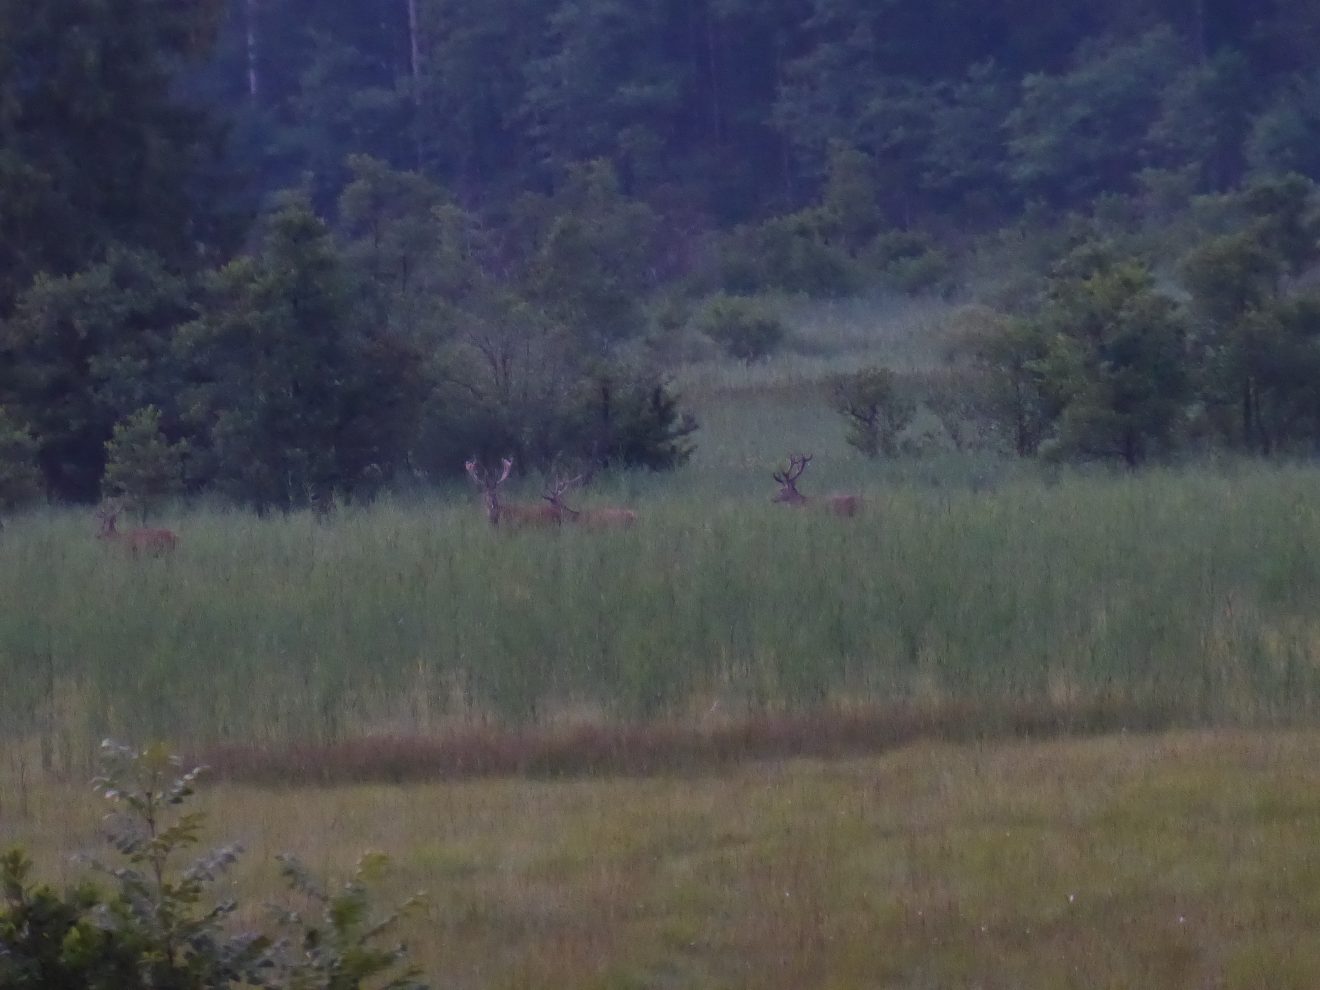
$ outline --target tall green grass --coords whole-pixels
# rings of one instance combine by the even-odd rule
[[[852,521],[770,505],[761,499],[649,493],[638,501],[642,521],[631,531],[492,533],[471,503],[387,504],[343,513],[334,523],[200,511],[169,520],[183,540],[172,558],[136,560],[94,541],[86,513],[55,511],[12,520],[0,544],[0,716],[5,734],[54,737],[75,755],[104,733],[165,737],[180,745],[227,741],[328,740],[366,731],[427,731],[460,716],[531,722],[576,710],[622,719],[707,708],[793,708],[832,699],[1039,699],[1044,702],[1103,696],[1167,702],[1196,720],[1246,722],[1304,717],[1316,710],[1320,577],[1320,470],[1285,467],[1232,475],[1167,471],[1129,477],[1068,475],[1055,483],[1017,479],[986,492],[897,480],[868,487],[866,515]]]

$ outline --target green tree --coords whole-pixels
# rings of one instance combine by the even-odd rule
[[[1148,140],[1154,159],[1166,168],[1179,170],[1189,168],[1198,176],[1198,188],[1216,190],[1228,188],[1240,181],[1245,170],[1244,149],[1250,130],[1256,95],[1251,76],[1251,67],[1239,51],[1225,49],[1206,61],[1186,67],[1160,94],[1160,113],[1151,126]]]
[[[1295,298],[1290,281],[1317,258],[1320,220],[1310,182],[1295,176],[1257,182],[1233,197],[1244,218],[1238,231],[1210,238],[1192,250],[1182,264],[1182,278],[1191,295],[1202,398],[1223,440],[1256,453],[1270,454],[1303,438],[1316,437],[1310,417],[1301,413],[1310,403],[1309,369],[1313,366],[1314,306],[1305,298]]]
[[[476,278],[458,249],[475,220],[448,205],[440,189],[420,173],[398,171],[371,157],[356,154],[347,160],[352,177],[339,196],[337,232],[342,240],[345,262],[362,282],[366,305],[376,321],[410,337],[434,327],[438,303],[463,292],[465,282]]]
[[[563,187],[552,198],[526,197],[522,203],[526,257],[518,291],[577,339],[598,351],[640,333],[647,326],[642,299],[651,286],[657,248],[658,218],[647,205],[622,195],[614,168],[607,162],[599,160],[570,169]]]
[[[38,498],[41,492],[41,476],[37,466],[37,443],[28,430],[2,407],[0,407],[0,510],[8,511]]]
[[[1264,176],[1277,176],[1295,173],[1320,181],[1320,68],[1309,74],[1292,79],[1252,123],[1246,153],[1252,172]]]
[[[862,151],[836,140],[830,143],[827,175],[819,212],[821,228],[825,236],[836,241],[850,253],[856,254],[876,236],[882,226],[882,214],[877,194],[878,179],[874,160]]]
[[[893,370],[882,367],[869,367],[857,372],[836,377],[831,383],[831,400],[833,408],[844,417],[848,424],[847,443],[868,457],[893,457],[899,454],[901,433],[911,424],[916,412],[916,403]]]
[[[0,985],[7,990],[225,990],[258,985],[303,990],[425,990],[402,945],[381,944],[398,922],[421,901],[415,896],[388,913],[375,908],[373,890],[386,864],[380,854],[364,856],[350,880],[335,889],[314,878],[291,856],[280,856],[282,874],[293,897],[265,927],[238,931],[232,923],[238,903],[219,896],[218,885],[243,852],[238,845],[221,846],[188,862],[185,858],[200,841],[205,815],[183,809],[195,793],[201,768],[186,770],[159,745],[138,750],[106,740],[95,787],[113,809],[106,819],[107,838],[118,856],[112,865],[93,861],[93,870],[109,881],[107,891],[86,880],[62,895],[30,881],[32,863],[17,849],[0,854]]]
[[[1157,29],[1132,41],[1082,51],[1073,70],[1060,74],[1032,74],[1023,79],[1021,100],[1007,121],[1011,176],[1025,193],[1060,203],[1085,203],[1102,191],[1126,191],[1142,162],[1143,141],[1160,113],[1159,98],[1180,68],[1177,41],[1167,29]]]
[[[1174,301],[1157,290],[1152,273],[1138,261],[1085,251],[1063,272],[1051,280],[1044,306],[1034,319],[1049,343],[1039,366],[1041,382],[1060,410],[1054,431],[1055,452],[1066,457],[1119,459],[1133,468],[1158,453],[1171,450],[1178,440],[1189,392],[1185,322]]]
[[[188,449],[187,442],[169,442],[162,431],[161,412],[154,406],[146,406],[115,425],[112,437],[106,444],[106,469],[102,484],[102,496],[120,499],[127,508],[138,513],[144,520],[150,511],[164,498],[181,493],[184,482],[184,462]]]
[[[848,295],[861,284],[857,265],[844,248],[828,243],[821,230],[817,211],[810,209],[735,228],[721,240],[719,255],[720,276],[724,289],[734,294],[751,294],[768,290],[779,290],[817,297],[838,297]]]
[[[770,357],[782,344],[788,333],[783,321],[762,303],[753,298],[720,294],[710,298],[696,322],[700,330],[723,349],[726,354],[749,365]]]
[[[41,276],[20,296],[11,318],[0,322],[0,404],[7,404],[28,424],[39,446],[38,459],[47,486],[55,497],[88,500],[96,498],[105,462],[105,446],[115,422],[146,405],[156,405],[173,425],[178,379],[169,355],[174,329],[194,316],[187,283],[168,272],[159,258],[148,253],[113,248],[104,262],[69,277]]]
[[[233,261],[211,279],[201,318],[180,331],[176,348],[192,382],[185,396],[187,416],[205,438],[199,454],[203,476],[239,499],[260,508],[291,509],[333,490],[362,494],[374,490],[399,468],[414,430],[424,386],[415,349],[396,334],[382,328],[363,328],[353,298],[351,279],[327,229],[305,203],[293,201],[268,218],[257,254]]]
[[[1049,343],[1041,326],[1024,319],[981,310],[964,311],[953,345],[954,357],[969,364],[978,380],[978,389],[984,393],[984,414],[994,430],[1006,436],[1014,453],[1021,457],[1034,456],[1049,435],[1059,412],[1057,398],[1047,387],[1042,370]]]
[[[3,0],[0,4],[0,224],[0,317],[40,272],[66,277],[100,260],[115,243],[154,251],[184,269],[199,262],[198,245],[214,241],[217,202],[199,196],[194,184],[216,152],[216,133],[201,112],[182,101],[177,88],[180,67],[207,54],[224,0],[162,5],[151,0],[52,0],[35,5],[18,0]]]
[[[569,415],[572,429],[563,446],[567,457],[584,459],[605,468],[669,471],[685,464],[696,449],[692,439],[698,428],[696,418],[680,409],[678,397],[669,383],[654,371],[617,364],[592,369],[577,385]]]

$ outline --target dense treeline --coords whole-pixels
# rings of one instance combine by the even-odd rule
[[[182,488],[221,490],[259,507],[293,508],[330,492],[367,493],[398,478],[452,474],[472,451],[546,469],[562,457],[663,470],[685,460],[695,427],[664,380],[665,338],[690,325],[753,361],[783,335],[738,297],[770,290],[838,296],[880,281],[906,291],[955,292],[969,257],[987,244],[1039,258],[1047,281],[1012,293],[923,403],[1008,425],[1013,449],[1140,460],[1188,442],[1226,441],[1263,454],[1315,445],[1320,422],[1296,370],[1310,361],[1315,312],[1302,276],[1314,257],[1310,182],[1320,177],[1320,12],[1300,0],[1163,0],[1157,3],[765,0],[387,0],[209,0],[167,10],[145,0],[53,0],[34,12],[15,0],[0,1],[0,503],[38,492],[69,499]],[[1188,217],[1180,250],[1141,235]]]
[[[760,218],[808,203],[820,186],[830,142],[841,141],[874,158],[881,216],[889,224],[998,222],[1033,200],[1078,207],[1098,193],[1133,191],[1145,169],[1182,170],[1196,192],[1228,188],[1252,171],[1317,171],[1315,94],[1320,82],[1320,13],[1303,0],[1166,0],[1098,5],[1075,0],[1046,4],[1033,0],[885,0],[644,0],[624,5],[610,0],[393,0],[376,4],[298,0],[232,0],[217,54],[203,75],[208,92],[242,117],[247,164],[282,186],[311,171],[326,202],[341,182],[347,152],[365,152],[401,168],[417,168],[470,201],[497,210],[519,191],[552,191],[574,163],[602,158],[615,165],[626,193],[721,222]]]

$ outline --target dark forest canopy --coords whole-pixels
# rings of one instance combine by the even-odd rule
[[[694,428],[664,379],[664,334],[715,319],[708,335],[753,360],[747,333],[774,326],[719,293],[842,295],[881,281],[905,291],[953,291],[960,263],[977,243],[1017,238],[1045,281],[1016,295],[994,333],[978,335],[960,371],[1031,400],[1006,412],[1018,453],[1052,450],[1138,462],[1197,435],[1271,453],[1320,438],[1320,402],[1277,368],[1309,366],[1317,310],[1301,290],[1314,250],[1312,181],[1320,178],[1320,6],[1301,0],[1085,0],[225,0],[0,0],[0,508],[34,492],[80,500],[106,495],[107,458],[138,445],[170,452],[173,486],[223,491],[260,507],[293,508],[332,492],[367,493],[396,478],[453,474],[472,453],[544,469],[563,456],[619,467],[670,468],[687,458]],[[1195,216],[1176,258],[1080,243]],[[1259,353],[1262,340],[1285,341],[1289,357]]]
[[[240,123],[241,163],[278,188],[310,172],[327,201],[342,180],[345,155],[356,151],[430,176],[467,204],[498,211],[519,191],[552,192],[572,163],[604,158],[614,164],[627,194],[699,212],[717,222],[758,218],[809,202],[819,187],[830,141],[842,141],[883,163],[877,176],[888,220],[906,225],[969,210],[996,221],[1036,198],[1077,206],[1099,192],[1131,190],[1143,168],[1196,169],[1195,190],[1226,189],[1250,171],[1281,166],[1314,174],[1315,93],[1320,84],[1320,10],[1306,0],[1164,0],[1103,4],[1072,0],[541,0],[395,0],[368,4],[336,0],[232,0],[216,56],[197,84]]]

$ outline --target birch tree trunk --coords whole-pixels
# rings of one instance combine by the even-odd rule
[[[245,0],[246,40],[246,59],[248,92],[250,99],[255,101],[259,92],[259,76],[257,64],[258,41],[257,36],[257,11],[259,0]]]

